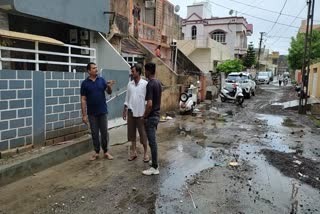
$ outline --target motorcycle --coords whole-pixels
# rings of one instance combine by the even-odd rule
[[[192,113],[197,102],[197,90],[198,88],[193,85],[192,85],[187,89],[188,90],[180,95],[180,99],[179,106],[180,114],[184,114],[188,112],[190,112]]]
[[[233,87],[223,87],[221,90],[219,95],[222,102],[226,102],[227,100],[231,100],[238,105],[241,105],[244,101],[244,96],[241,88],[238,83],[233,84]]]
[[[288,83],[288,78],[285,78],[283,81],[284,86],[286,86]]]

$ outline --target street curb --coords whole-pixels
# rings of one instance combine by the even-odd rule
[[[53,146],[43,151],[39,150],[38,154],[33,155],[27,159],[23,159],[13,163],[6,165],[0,166],[0,187],[16,181],[23,178],[58,164],[71,159],[88,152],[92,150],[91,137],[89,134],[84,136],[70,141],[65,142],[65,144]]]

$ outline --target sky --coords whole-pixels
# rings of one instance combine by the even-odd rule
[[[272,51],[278,51],[282,54],[287,54],[290,46],[291,38],[296,36],[301,23],[302,18],[306,20],[307,14],[307,5],[306,0],[207,0],[211,3],[212,16],[216,16],[221,17],[230,16],[229,13],[230,9],[237,11],[237,15],[245,17],[248,23],[253,25],[253,34],[248,37],[248,44],[252,41],[255,48],[259,47],[260,32],[265,32],[262,46]],[[180,6],[180,10],[178,13],[182,18],[186,18],[187,12],[187,5],[191,5],[196,2],[201,2],[201,0],[169,0],[172,4]],[[320,0],[315,0],[314,20],[314,24],[320,24]]]

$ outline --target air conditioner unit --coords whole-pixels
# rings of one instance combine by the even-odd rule
[[[148,0],[150,1],[145,1],[145,8],[155,8],[156,7],[156,3],[155,0]]]

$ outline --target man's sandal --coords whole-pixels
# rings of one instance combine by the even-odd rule
[[[136,159],[137,157],[137,155],[133,155],[129,157],[128,160],[128,161],[132,161]]]

